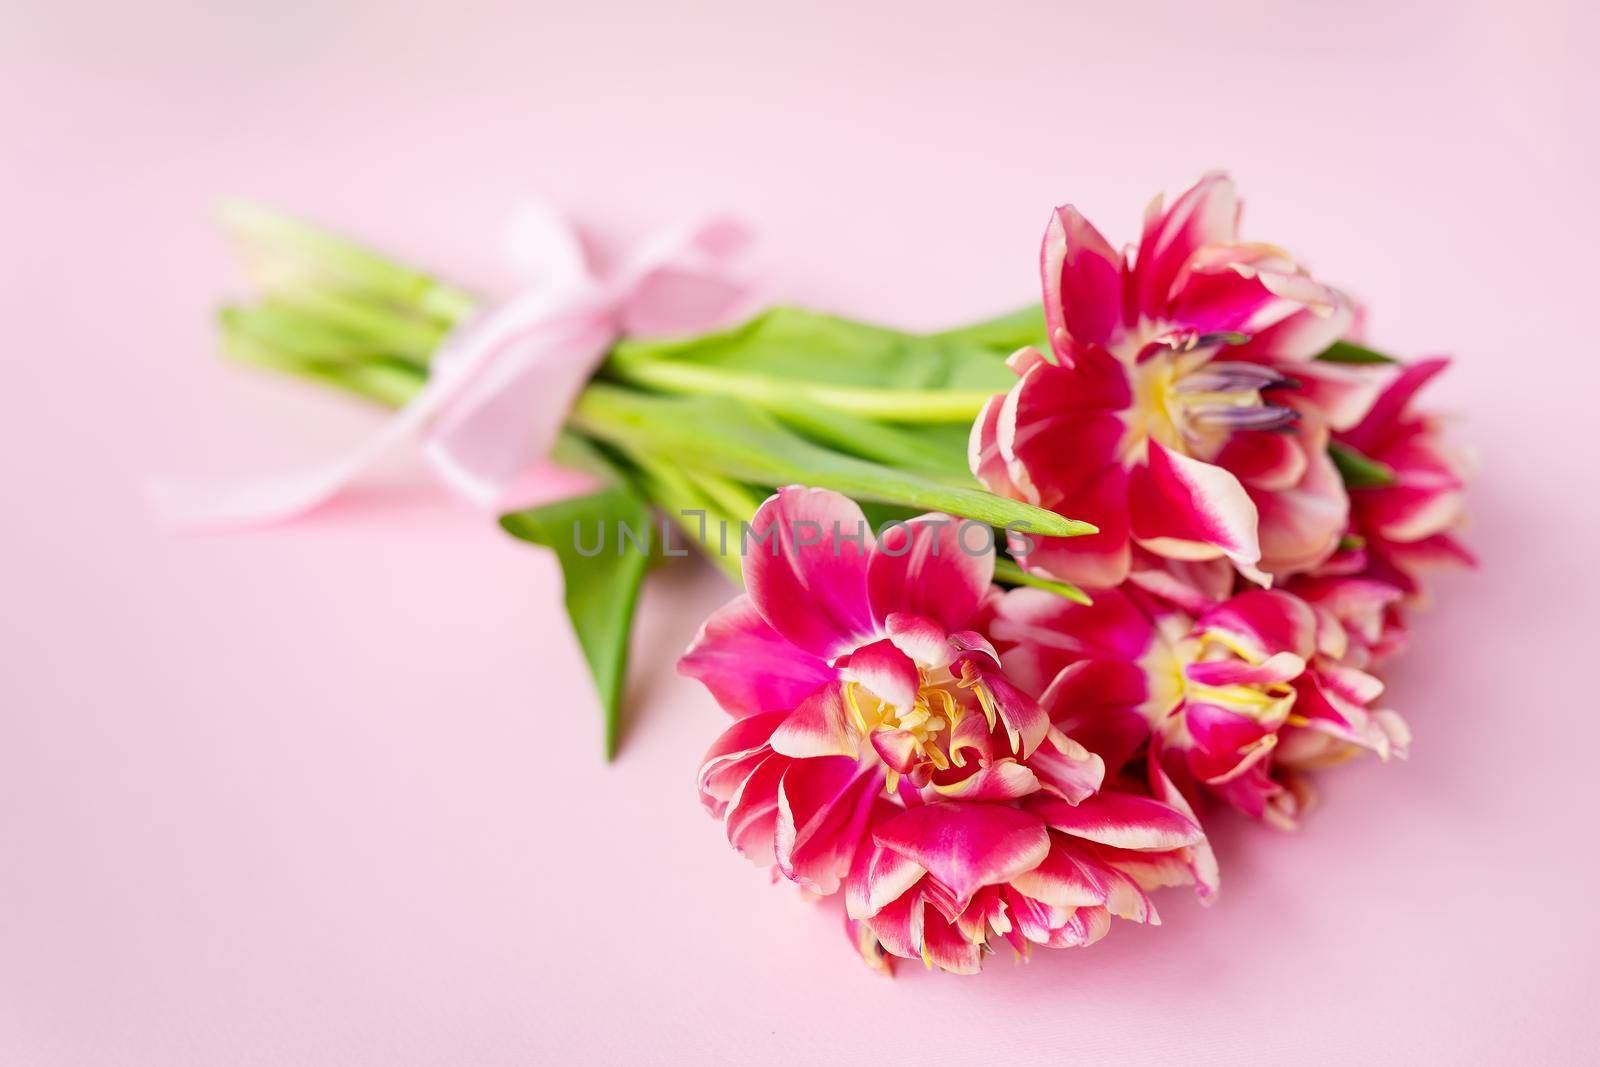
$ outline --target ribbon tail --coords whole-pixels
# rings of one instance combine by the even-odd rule
[[[323,506],[395,454],[419,443],[430,467],[453,491],[484,508],[504,505],[510,495],[542,502],[592,491],[596,483],[586,475],[558,467],[546,460],[574,403],[620,331],[644,335],[677,335],[707,329],[745,298],[748,289],[730,273],[728,262],[748,239],[739,225],[718,220],[663,235],[638,256],[617,282],[605,286],[589,275],[580,244],[563,218],[547,207],[531,204],[520,211],[511,234],[516,259],[535,287],[524,295],[462,326],[434,353],[429,381],[377,434],[338,460],[297,474],[238,482],[160,482],[146,485],[147,501],[158,522],[196,531],[257,527],[290,521]]]
[[[609,315],[589,294],[541,294],[516,301],[466,326],[435,353],[430,381],[377,434],[340,459],[305,472],[239,482],[158,483],[147,487],[147,501],[158,520],[173,527],[201,532],[258,527],[295,520],[332,500],[376,467],[420,440],[427,460],[451,488],[482,507],[494,506],[520,477],[547,457],[575,398],[609,348],[615,330]],[[588,485],[568,478],[567,486],[554,492],[581,491]]]
[[[146,505],[159,523],[173,528],[195,532],[215,532],[263,527],[293,521],[323,506],[401,450],[418,436],[425,424],[448,402],[454,389],[433,381],[375,434],[347,454],[331,462],[291,474],[250,479],[178,480],[165,479],[148,482],[145,487]]]
[[[608,351],[615,332],[606,315],[596,314],[564,320],[520,339],[478,377],[427,432],[422,452],[438,476],[458,493],[485,509],[507,506],[513,490],[521,506],[589,492],[598,485],[592,478],[546,461],[575,401]]]

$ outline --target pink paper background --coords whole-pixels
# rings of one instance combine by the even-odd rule
[[[5,0],[0,6],[0,296],[5,346],[0,575],[0,1063],[28,1064],[707,1062],[1592,1061],[1597,1043],[1595,882],[1597,487],[1591,451],[1596,374],[1593,17],[1575,3],[1114,5],[807,5],[521,4],[61,4]],[[1215,909],[1167,892],[1159,930],[1121,925],[1104,944],[958,980],[907,967],[886,983],[855,962],[830,909],[806,905],[734,856],[694,801],[691,776],[722,715],[670,662],[727,587],[706,569],[682,568],[654,582],[644,602],[627,750],[606,767],[583,667],[561,619],[553,564],[454,504],[385,495],[290,529],[225,539],[175,539],[151,530],[135,492],[145,474],[283,471],[358,438],[373,422],[362,407],[220,363],[207,316],[238,279],[206,212],[215,195],[242,191],[341,224],[469,279],[495,280],[496,227],[519,192],[546,193],[614,237],[708,206],[736,208],[761,228],[773,296],[913,325],[942,326],[1030,299],[1036,243],[1050,205],[1070,198],[1118,240],[1132,236],[1145,200],[1221,164],[1241,181],[1248,234],[1287,245],[1371,302],[1374,340],[1401,353],[1455,352],[1460,365],[1436,392],[1483,455],[1471,539],[1484,570],[1448,581],[1391,684],[1418,737],[1410,763],[1354,765],[1323,777],[1325,804],[1294,837],[1216,820],[1227,883]]]

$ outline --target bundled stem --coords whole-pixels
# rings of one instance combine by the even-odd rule
[[[740,557],[727,551],[727,530],[741,530],[774,487],[797,483],[832,489],[900,516],[930,509],[1049,537],[1093,533],[1095,527],[983,491],[965,468],[965,428],[1009,378],[1002,359],[1013,349],[1043,338],[1043,322],[1036,308],[966,329],[920,336],[791,308],[775,308],[730,331],[668,342],[623,341],[577,401],[556,457],[597,474],[604,488],[587,497],[506,515],[501,522],[510,533],[555,550],[566,578],[568,611],[606,711],[607,752],[614,752],[620,733],[620,698],[632,614],[647,559],[583,550],[578,539],[584,523],[639,528],[654,508],[666,514],[730,576],[739,580]],[[223,207],[223,223],[239,245],[261,294],[255,302],[226,306],[218,315],[224,352],[241,362],[297,376],[395,409],[424,387],[432,354],[480,303],[473,295],[431,275],[291,217],[236,201]],[[1037,586],[1086,602],[1079,589],[1029,576],[1008,559],[999,561],[997,581]]]

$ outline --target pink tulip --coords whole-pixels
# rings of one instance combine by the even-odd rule
[[[1296,575],[1285,587],[1320,610],[1333,612],[1349,634],[1358,666],[1377,664],[1405,648],[1408,634],[1403,609],[1424,601],[1423,574],[1434,569],[1475,565],[1472,555],[1456,540],[1453,532],[1465,523],[1464,495],[1467,460],[1446,441],[1440,418],[1414,410],[1415,395],[1449,364],[1445,359],[1428,359],[1404,367],[1390,381],[1364,420],[1335,439],[1392,472],[1391,484],[1351,487],[1351,521],[1342,548],[1309,575]]]
[[[1287,828],[1311,796],[1304,772],[1366,750],[1385,758],[1404,756],[1410,735],[1399,715],[1378,705],[1384,685],[1360,666],[1368,661],[1372,615],[1387,606],[1379,590],[1365,603],[1337,604],[1331,597],[1318,607],[1284,591],[1250,590],[1213,604],[1197,614],[1132,584],[1097,594],[1093,606],[1077,605],[1034,589],[1016,589],[997,602],[988,630],[1004,652],[1005,668],[1027,691],[1037,692],[1054,725],[1103,756],[1109,769],[1131,768],[1150,775],[1153,788],[1167,775],[1192,801],[1209,792],[1254,817]]]
[[[1161,921],[1146,891],[1200,881],[1202,897],[1215,890],[1215,870],[1199,826],[1180,797],[1173,806],[1126,792],[1101,792],[1073,802],[1042,789],[1014,806],[937,801],[898,810],[885,803],[875,810],[870,843],[858,851],[846,887],[846,927],[869,962],[887,965],[892,957],[921,959],[927,966],[958,973],[976,973],[985,954],[1004,944],[1024,958],[1034,945],[1052,948],[1085,947],[1106,935],[1113,917],[1155,925]]]
[[[992,591],[993,548],[944,515],[923,516],[873,537],[858,506],[836,493],[790,486],[767,500],[758,511],[743,566],[747,591],[709,619],[680,663],[680,671],[700,680],[736,719],[707,753],[698,781],[703,802],[741,852],[816,894],[831,894],[856,870],[882,872],[876,891],[851,881],[850,932],[872,961],[907,955],[953,971],[976,968],[975,946],[991,935],[1044,944],[1089,943],[1101,934],[1101,916],[1151,917],[1142,890],[1207,871],[1200,829],[1182,804],[1102,792],[1103,760],[1051,725],[1039,703],[1007,679],[993,646],[970,626]],[[1103,891],[1079,916],[1059,893],[1029,893],[1050,865],[1079,864]]]
[[[1073,539],[1043,539],[1022,562],[1034,572],[1095,587],[1114,587],[1129,575],[1134,545],[1174,561],[1226,559],[1251,578],[1310,570],[1333,553],[1349,518],[1349,504],[1338,472],[1325,453],[1330,431],[1357,425],[1376,395],[1382,375],[1372,368],[1312,361],[1351,324],[1351,306],[1342,293],[1314,281],[1276,247],[1237,241],[1238,206],[1230,180],[1212,173],[1163,211],[1159,198],[1150,206],[1138,247],[1120,253],[1070,205],[1056,210],[1045,235],[1041,261],[1051,352],[1022,349],[1010,362],[1020,379],[1007,395],[992,399],[973,426],[971,470],[993,491],[1093,522],[1100,533]]]
[[[1440,418],[1414,409],[1415,394],[1449,365],[1446,359],[1434,358],[1407,365],[1388,385],[1363,420],[1336,438],[1394,471],[1394,484],[1351,490],[1351,530],[1360,547],[1355,550],[1367,575],[1397,587],[1412,601],[1421,595],[1421,574],[1440,567],[1473,565],[1473,557],[1453,536],[1465,520],[1464,494],[1468,460],[1446,440]]]

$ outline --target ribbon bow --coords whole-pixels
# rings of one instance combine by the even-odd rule
[[[376,435],[336,461],[291,475],[222,485],[156,485],[150,494],[158,516],[178,526],[197,529],[239,528],[291,521],[331,501],[394,454],[418,443],[427,462],[449,488],[482,508],[495,508],[515,486],[547,500],[583,492],[591,483],[546,461],[560,430],[580,392],[619,336],[671,336],[704,331],[727,319],[744,302],[749,290],[733,273],[730,260],[748,244],[747,232],[737,223],[718,219],[665,232],[639,246],[616,271],[603,278],[594,273],[571,224],[548,205],[532,203],[519,206],[508,231],[509,259],[524,288],[516,297],[478,314],[456,328],[432,356],[427,383]]]

